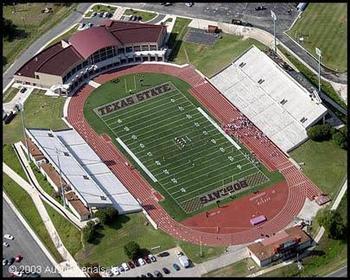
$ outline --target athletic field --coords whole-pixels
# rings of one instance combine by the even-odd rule
[[[189,85],[173,76],[154,74],[139,74],[125,76],[103,85],[96,89],[88,99],[84,111],[87,119],[98,133],[107,133],[113,141],[142,173],[145,177],[165,198],[164,207],[175,216],[180,209],[185,216],[199,212],[218,201],[229,198],[233,199],[243,193],[250,192],[260,186],[265,186],[271,183],[271,174],[236,140],[226,135],[212,118],[199,105],[187,92]]]
[[[339,72],[343,72],[347,70],[347,3],[309,3],[306,9],[293,27],[288,33],[310,52],[316,57],[315,47],[319,48],[322,52],[322,63],[328,67]],[[303,37],[303,42],[298,40]]]

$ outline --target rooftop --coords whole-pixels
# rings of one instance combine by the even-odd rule
[[[90,213],[89,209],[85,207],[85,206],[78,197],[73,191],[69,191],[71,192],[65,193],[65,197],[69,202],[74,209],[78,212],[80,216],[89,215]]]

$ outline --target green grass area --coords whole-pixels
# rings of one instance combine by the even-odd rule
[[[191,261],[195,263],[201,263],[208,260],[215,258],[224,253],[226,247],[222,246],[214,247],[206,246],[202,246],[202,248],[201,249],[199,245],[197,245],[183,241],[179,241],[178,244]]]
[[[13,87],[9,87],[5,92],[4,94],[3,92],[3,102],[5,103],[9,102],[15,97],[19,90],[19,89]]]
[[[84,110],[85,116],[93,128],[99,133],[107,132],[115,144],[120,149],[130,158],[130,154],[115,140],[118,136],[152,174],[146,175],[143,169],[133,161],[134,165],[144,176],[166,199],[160,203],[174,219],[181,220],[203,211],[216,207],[215,198],[209,203],[202,205],[200,197],[233,182],[246,179],[249,187],[240,193],[234,193],[235,197],[223,196],[223,203],[230,201],[240,196],[280,181],[283,177],[277,173],[269,173],[263,165],[256,166],[247,157],[253,157],[243,146],[239,151],[197,110],[198,102],[188,93],[189,85],[173,76],[153,73],[143,73],[144,85],[139,82],[140,76],[130,75],[120,78],[118,83],[109,82],[96,89],[87,99]],[[166,82],[171,82],[173,87],[169,92],[145,102],[141,102],[123,110],[118,110],[99,119],[93,109],[129,95],[128,89],[134,88],[133,93]],[[176,143],[175,138],[180,138],[187,143],[183,148]],[[252,175],[261,177],[253,183],[249,181]],[[157,181],[151,178],[153,174]],[[137,81],[135,86],[133,81]]]
[[[126,9],[123,15],[126,16],[132,15],[133,16],[140,16],[142,17],[141,22],[146,22],[151,20],[156,17],[156,15],[155,13],[143,11],[131,9]]]
[[[182,42],[178,53],[174,61],[175,63],[180,64],[189,63],[193,65],[206,76],[210,77],[230,64],[245,51],[254,45],[263,51],[268,48],[256,40],[248,38],[243,40],[243,36],[237,36],[222,33],[222,38],[217,40],[213,45],[208,45],[185,42],[185,41]]]
[[[44,91],[35,89],[30,95],[27,100],[24,107],[24,113],[25,127],[30,128],[44,128],[53,130],[67,128],[67,125],[63,122],[61,118],[63,113],[63,109],[65,98],[63,97],[53,97],[44,95]],[[3,142],[10,144],[14,143],[23,139],[23,130],[22,126],[21,117],[19,113],[11,122],[10,124],[3,126]]]
[[[66,248],[70,253],[70,254],[74,257],[77,252],[82,249],[81,237],[81,233],[79,229],[78,229],[69,221],[60,214],[49,205],[45,202],[44,203],[45,207],[49,215],[51,220],[55,227],[59,235],[61,240]]]
[[[309,140],[290,153],[290,156],[298,162],[303,162],[306,164],[302,166],[303,172],[324,192],[329,194],[333,199],[342,185],[343,185],[344,179],[347,173],[347,151],[338,146],[332,141],[317,142],[312,140]]]
[[[295,56],[290,53],[284,48],[282,46],[278,46],[278,48],[287,58],[317,89],[318,87],[318,76],[315,74],[308,68],[298,60]],[[346,109],[348,107],[345,103],[337,93],[329,82],[327,82],[321,79],[321,90],[331,99],[342,107]],[[347,123],[346,116],[345,116],[335,108],[334,107],[334,112],[346,123]]]
[[[319,48],[322,52],[322,63],[327,67],[339,72],[345,72],[347,69],[347,3],[310,3],[306,9],[293,27],[288,33],[290,35],[311,53],[316,57],[315,47]],[[304,38],[303,42],[298,41],[300,37]]]
[[[97,239],[95,240],[95,244],[85,244],[85,249],[83,249],[76,255],[76,259],[82,264],[95,262],[105,266],[115,265],[119,265],[123,262],[127,261],[128,259],[124,252],[124,245],[131,241],[131,240],[137,242],[141,248],[150,250],[148,249],[159,246],[161,248],[153,252],[155,253],[175,247],[174,239],[160,230],[156,230],[149,224],[145,226],[146,219],[142,213],[135,213],[137,214],[124,215],[120,215],[112,225],[103,227],[98,229]]]
[[[105,12],[114,13],[116,9],[117,8],[112,6],[106,5],[102,5],[98,4],[100,5],[94,5],[85,16],[88,17],[90,17],[91,16],[93,12]]]
[[[172,31],[167,42],[168,48],[172,50],[170,55],[169,57],[169,61],[174,61],[179,51],[180,47],[182,43],[182,40],[187,30],[187,27],[191,21],[191,19],[181,18],[182,17],[177,17],[174,24]]]
[[[203,275],[200,277],[244,277],[250,274],[255,272],[259,269],[255,262],[250,258],[247,258],[224,267],[210,272]],[[250,271],[249,268],[253,268]]]
[[[12,169],[25,180],[28,181],[27,177],[23,169],[15,151],[11,144],[4,144],[3,147],[3,161]]]
[[[304,270],[298,271],[296,263],[290,265],[280,269],[275,270],[271,272],[261,275],[265,277],[319,277],[324,276],[346,265],[347,263],[347,243],[339,240],[334,240],[330,239],[324,234],[315,250],[313,250],[313,253],[307,257],[303,259],[302,264],[303,262]],[[344,219],[347,219],[347,197],[345,194],[339,206],[339,210]]]
[[[56,5],[52,3],[33,3],[29,2],[27,3],[16,3],[16,5],[9,5],[3,6],[3,17],[12,21],[16,25],[19,30],[23,30],[27,33],[26,37],[20,37],[10,42],[6,40],[3,40],[3,56],[5,56],[7,64],[3,66],[3,70],[10,65],[11,65],[16,58],[22,51],[28,47],[37,39],[42,35],[64,19],[76,8],[77,4],[75,2],[69,6],[63,5]],[[53,13],[41,13],[41,10],[45,9],[45,7],[52,8]]]
[[[50,252],[54,258],[58,263],[64,260],[57,250],[34,204],[31,198],[25,190],[24,190],[9,177],[3,173],[3,188],[6,193],[19,211],[26,220],[31,227]]]
[[[63,34],[51,42],[48,46],[50,46],[56,44],[56,43],[62,41],[60,40],[65,40],[67,41],[70,37],[72,35],[76,32],[77,32],[78,27],[79,26],[75,25],[73,27],[68,30]]]

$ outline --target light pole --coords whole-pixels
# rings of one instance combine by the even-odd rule
[[[64,190],[62,182],[62,176],[60,163],[59,156],[59,152],[60,152],[56,146],[56,153],[58,162],[59,170],[60,183],[61,191],[62,199],[64,208],[66,208],[66,205],[64,195]]]
[[[275,23],[277,19],[276,15],[271,9],[271,16],[273,20],[274,24],[274,48],[275,54],[277,54],[276,49],[276,23]]]
[[[320,80],[321,80],[320,76],[321,66],[321,50],[317,48],[315,48],[316,52],[316,53],[318,56],[318,63],[319,63],[318,67],[319,65],[318,70],[318,92],[320,95],[321,88],[321,84]]]
[[[23,134],[24,138],[27,151],[27,156],[29,164],[30,162],[30,157],[29,152],[28,143],[25,131],[24,118],[24,104],[20,104],[20,103],[15,106],[20,110],[21,114],[21,118],[22,124]]]

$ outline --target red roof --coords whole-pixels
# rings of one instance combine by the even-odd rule
[[[62,75],[68,68],[82,59],[82,57],[71,47],[63,48],[61,42],[57,42],[57,43],[45,49],[31,59],[22,66],[15,74],[35,78],[35,72],[39,72],[56,75]]]
[[[105,48],[111,46],[117,46],[122,44],[103,26],[98,27],[92,27],[88,29],[78,32],[72,35],[69,39],[69,43],[71,43],[74,47],[85,59],[100,49]]]

